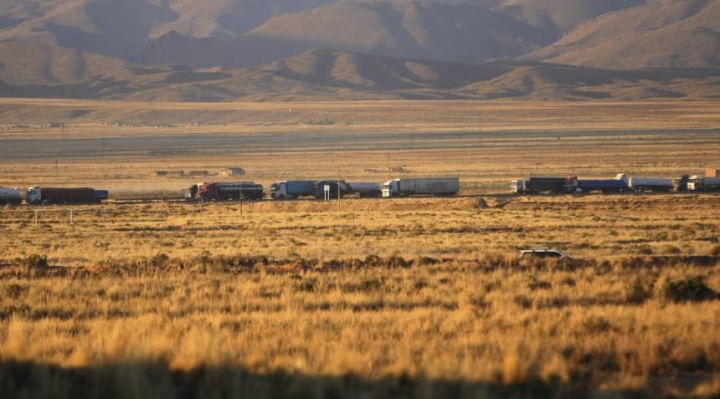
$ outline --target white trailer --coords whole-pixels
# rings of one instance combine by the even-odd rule
[[[7,204],[20,204],[22,201],[22,193],[20,190],[16,189],[0,188],[0,205]]]
[[[459,192],[459,177],[445,177],[443,178],[407,178],[390,180],[384,183],[382,193],[383,197],[392,197],[418,195],[451,196]]]

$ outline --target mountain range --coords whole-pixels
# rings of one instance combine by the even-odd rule
[[[447,0],[443,1],[381,0],[5,0],[0,6],[0,95],[8,97],[57,97],[181,101],[294,100],[302,99],[481,98],[581,99],[716,98],[713,88],[720,82],[720,0]]]

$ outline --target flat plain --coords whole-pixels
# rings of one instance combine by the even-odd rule
[[[515,197],[508,194],[509,179],[536,175],[612,176],[619,174],[674,177],[720,167],[720,104],[693,102],[603,103],[426,102],[161,104],[5,99],[0,106],[0,185],[80,185],[109,189],[113,200],[98,206],[73,206],[73,224],[67,207],[0,207],[0,387],[12,396],[96,397],[198,396],[303,397],[711,397],[720,395],[719,276],[720,197],[716,193]],[[182,189],[199,180],[228,180],[215,174],[228,167],[243,167],[247,175],[235,179],[262,182],[299,178],[338,178],[378,182],[397,177],[453,175],[461,178],[461,194],[455,198],[345,199],[339,202],[304,201],[191,204],[175,201]],[[566,250],[575,260],[543,262],[518,258],[517,249],[545,246]]]

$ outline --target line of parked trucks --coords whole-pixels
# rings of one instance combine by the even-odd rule
[[[512,180],[510,188],[513,194],[534,194],[547,193],[560,194],[617,193],[670,192],[695,192],[720,190],[720,177],[717,173],[708,171],[705,176],[691,175],[683,175],[675,178],[661,177],[629,177],[625,174],[617,174],[614,178],[602,179],[581,179],[576,176],[556,177],[534,177]]]
[[[629,177],[625,174],[619,174],[613,178],[603,179],[581,179],[576,176],[556,177],[531,177],[511,181],[511,192],[515,194],[538,194],[542,193],[565,194],[645,192],[687,192],[720,191],[720,170],[707,170],[705,176],[685,175],[676,178],[656,177]],[[356,182],[339,179],[299,180],[288,180],[275,182],[270,185],[270,198],[274,200],[286,200],[307,197],[322,199],[335,199],[351,195],[356,195],[362,198],[387,197],[403,197],[416,195],[437,196],[454,196],[460,191],[459,177],[421,177],[393,179],[382,184],[374,182]],[[85,187],[73,188],[39,187],[35,185],[24,192],[18,189],[0,188],[0,205],[9,204],[89,204],[106,202],[109,197],[109,191]],[[190,201],[261,200],[266,196],[263,186],[252,182],[203,182],[191,186],[185,190],[185,200]]]
[[[357,195],[362,198],[387,197],[399,197],[417,195],[450,196],[457,194],[460,188],[459,178],[455,177],[407,178],[390,180],[382,184],[374,182],[353,182],[339,179],[303,180],[290,180],[274,182],[270,187],[270,199],[279,200],[297,199],[301,197],[310,197],[318,199],[335,199],[349,195]],[[191,186],[184,191],[186,200],[193,201],[236,200],[240,199],[251,200],[258,200],[263,198],[265,194],[262,186],[253,182],[212,182],[208,183],[199,183]]]
[[[311,180],[291,180],[274,182],[270,187],[270,198],[277,200],[296,199],[302,197],[313,197],[319,199],[335,199],[349,195],[356,195],[362,198],[383,197],[401,197],[415,195],[451,196],[460,192],[459,178],[455,177],[407,178],[389,180],[384,184],[372,182],[351,182],[339,179]],[[25,203],[33,205],[40,204],[88,204],[106,202],[110,196],[108,191],[85,187],[73,188],[59,188],[34,186],[23,192],[18,189],[0,188],[0,205]],[[252,182],[203,182],[191,186],[185,190],[184,196],[187,201],[259,200],[265,197],[263,185]]]

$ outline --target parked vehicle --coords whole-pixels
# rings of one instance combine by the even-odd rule
[[[0,205],[11,204],[18,205],[22,203],[22,194],[20,190],[16,189],[0,188]]]
[[[571,260],[572,258],[564,252],[560,250],[555,249],[543,248],[535,248],[533,249],[519,250],[521,257],[532,257],[545,259],[546,258],[550,258]]]
[[[628,180],[626,174],[619,174],[613,179],[578,179],[575,193],[589,193],[593,192],[610,193],[620,193],[629,191]]]
[[[197,194],[204,183],[198,183],[192,185],[186,189],[184,191],[184,196],[186,201],[191,202],[196,201],[196,198]]]
[[[357,193],[361,198],[378,197],[382,196],[382,186],[380,183],[370,182],[347,182],[346,185],[348,190],[347,194],[353,194]]]
[[[337,199],[339,194],[341,199],[343,197],[348,193],[348,188],[345,182],[341,180],[322,180],[314,182],[314,186],[315,196],[318,199],[325,199],[325,189],[328,188],[328,197],[330,198]]]
[[[212,182],[210,183],[204,183],[200,186],[196,195],[196,200],[208,201],[223,200],[238,200],[242,199],[249,200],[257,200],[262,199],[264,194],[262,185],[251,182]]]
[[[687,185],[688,191],[715,191],[720,190],[720,177],[706,177],[692,176],[689,180]]]
[[[105,201],[109,198],[109,194],[107,190],[97,190],[85,187],[81,188],[43,188],[36,186],[28,189],[26,193],[26,200],[28,204],[50,204],[73,203],[99,203]]]
[[[677,192],[681,192],[688,191],[689,177],[687,174],[674,179],[672,179],[673,188],[672,190]]]
[[[670,178],[642,177],[631,177],[629,180],[629,186],[633,191],[638,192],[652,191],[653,192],[664,192],[671,191],[674,187],[672,179]]]
[[[451,196],[456,195],[459,191],[459,178],[455,177],[449,177],[447,178],[407,178],[390,180],[384,183],[382,191],[383,197],[392,197],[418,195]]]
[[[316,196],[316,192],[314,186],[315,180],[293,180],[291,181],[281,181],[273,183],[270,188],[271,192],[271,198],[276,200],[293,199],[303,196]]]
[[[574,192],[577,187],[577,177],[573,176],[568,177],[532,177],[525,179],[511,180],[511,192],[515,194],[528,194],[551,193],[558,194],[563,193]]]

